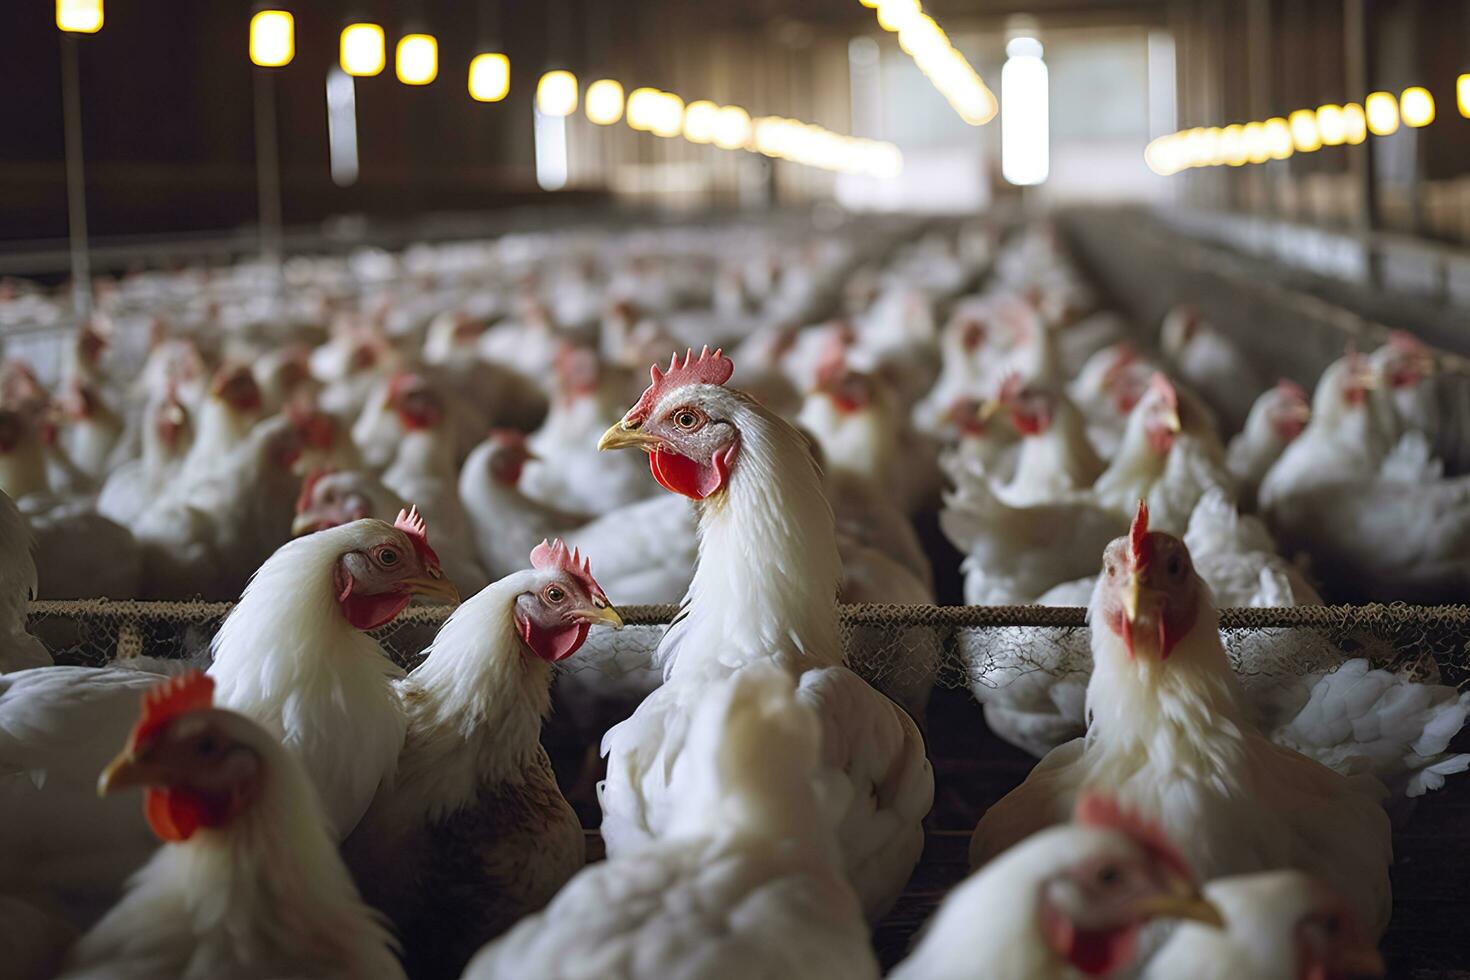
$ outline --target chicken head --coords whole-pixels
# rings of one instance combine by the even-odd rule
[[[517,630],[526,647],[543,660],[554,663],[572,655],[585,641],[591,625],[599,624],[621,629],[623,621],[591,574],[589,561],[559,539],[549,543],[544,541],[531,552],[530,559],[535,575],[528,589],[516,597],[513,615]]]
[[[1148,531],[1148,506],[1141,500],[1128,537],[1115,539],[1106,549],[1093,603],[1105,626],[1123,640],[1130,657],[1151,656],[1164,661],[1196,622],[1204,587],[1194,570],[1185,542],[1164,532]]]
[[[356,629],[369,630],[382,626],[397,616],[416,595],[442,602],[458,603],[458,592],[443,574],[438,557],[428,543],[426,523],[415,508],[407,512],[400,511],[397,521],[391,527],[380,521],[362,521],[353,526],[352,547],[341,554],[334,568],[334,585],[339,606],[347,619]]]

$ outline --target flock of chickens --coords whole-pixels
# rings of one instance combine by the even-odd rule
[[[935,788],[921,724],[942,653],[937,642],[899,644],[873,684],[848,667],[852,643],[894,641],[840,626],[840,603],[934,604],[936,575],[913,518],[932,511],[959,552],[968,603],[1087,605],[1089,639],[998,651],[958,639],[990,728],[1041,758],[1027,780],[984,814],[971,839],[973,874],[952,891],[891,976],[902,978],[1341,978],[1384,975],[1377,947],[1392,910],[1390,813],[1470,766],[1450,745],[1470,714],[1470,694],[1362,659],[1285,680],[1257,668],[1291,659],[1290,638],[1264,633],[1232,663],[1220,638],[1219,608],[1321,603],[1317,586],[1343,580],[1376,597],[1434,601],[1462,589],[1470,556],[1470,485],[1435,462],[1435,357],[1405,335],[1328,366],[1313,393],[1259,376],[1228,337],[1187,306],[1168,314],[1157,346],[1098,303],[1051,228],[968,221],[928,227],[878,219],[838,237],[778,224],[507,236],[499,241],[289,262],[284,295],[266,295],[254,269],[133,275],[109,286],[96,317],[65,342],[49,385],[22,359],[5,361],[0,396],[0,972],[19,978],[638,978],[867,978],[881,974],[868,931],[895,903],[920,859]],[[104,666],[59,665],[26,627],[31,598],[238,598],[199,664],[136,656]],[[600,742],[607,772],[597,788],[607,860],[587,864],[586,839],[540,740],[555,692],[560,713],[623,705]],[[373,636],[417,599],[456,606],[413,671],[397,668]],[[633,664],[610,638],[627,604],[683,602],[652,656]],[[39,289],[0,287],[0,325],[45,321],[51,302]]]

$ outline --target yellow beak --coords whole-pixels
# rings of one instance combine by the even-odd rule
[[[439,601],[445,604],[454,605],[460,603],[460,596],[454,585],[440,573],[412,577],[403,581],[412,594]]]
[[[128,748],[114,758],[100,774],[97,785],[98,796],[105,796],[119,789],[156,784],[164,775],[160,768],[137,759],[132,753],[132,749]]]
[[[1136,621],[1137,617],[1141,585],[1135,572],[1130,574],[1122,593],[1122,599],[1125,615],[1129,623]]]
[[[627,426],[625,422],[620,420],[606,431],[599,440],[597,447],[599,451],[628,448],[639,448],[650,452],[659,443],[658,439],[645,434],[638,430]]]
[[[1218,929],[1224,927],[1225,923],[1218,909],[1201,894],[1192,891],[1188,893],[1162,893],[1145,898],[1136,907],[1137,914],[1146,919],[1172,919],[1193,921]]]
[[[1168,429],[1172,432],[1177,433],[1182,431],[1182,423],[1177,409],[1171,409],[1164,417],[1164,421]]]
[[[609,626],[613,629],[622,629],[625,624],[620,614],[611,604],[601,606],[590,606],[579,611],[578,615],[588,624]]]
[[[1002,402],[998,399],[989,399],[981,405],[978,411],[978,418],[983,423],[988,423],[992,417],[996,415],[1002,407]]]

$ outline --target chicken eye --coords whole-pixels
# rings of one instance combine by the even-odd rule
[[[700,418],[698,414],[690,409],[680,409],[675,412],[673,418],[675,425],[682,429],[691,430],[697,427],[700,422]]]
[[[386,547],[379,550],[377,557],[378,563],[386,567],[391,567],[399,563],[400,557],[396,550],[390,547]]]
[[[211,735],[204,735],[199,739],[197,744],[199,751],[202,755],[209,756],[216,754],[218,747],[218,741]]]
[[[1111,563],[1106,564],[1106,573],[1109,578],[1114,577],[1116,571],[1115,566]]]
[[[555,584],[549,586],[545,589],[543,595],[547,602],[555,604],[562,602],[565,598],[565,591]]]
[[[1124,876],[1122,869],[1117,866],[1109,864],[1102,867],[1097,873],[1097,879],[1100,884],[1111,886],[1116,884],[1121,881]]]
[[[1179,555],[1171,555],[1168,560],[1167,565],[1167,572],[1170,577],[1178,577],[1182,572],[1182,563]]]

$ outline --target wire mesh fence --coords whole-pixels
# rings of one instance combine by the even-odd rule
[[[1070,607],[951,607],[871,604],[843,606],[840,624],[850,666],[876,686],[891,692],[933,685],[976,690],[1005,687],[1031,674],[1047,678],[1091,672],[1085,609]],[[1470,678],[1470,606],[1371,605],[1225,609],[1220,616],[1223,639],[1245,686],[1330,670],[1347,660],[1363,658],[1374,668],[1391,670],[1416,680],[1464,686]],[[33,602],[28,625],[61,663],[97,665],[137,656],[204,662],[211,639],[232,606],[228,603],[83,600]],[[619,632],[595,631],[584,653],[567,662],[564,669],[620,676],[647,669],[652,654],[677,608],[673,606],[640,606],[621,609],[628,627]],[[413,606],[374,634],[392,658],[407,669],[417,665],[450,607]]]

